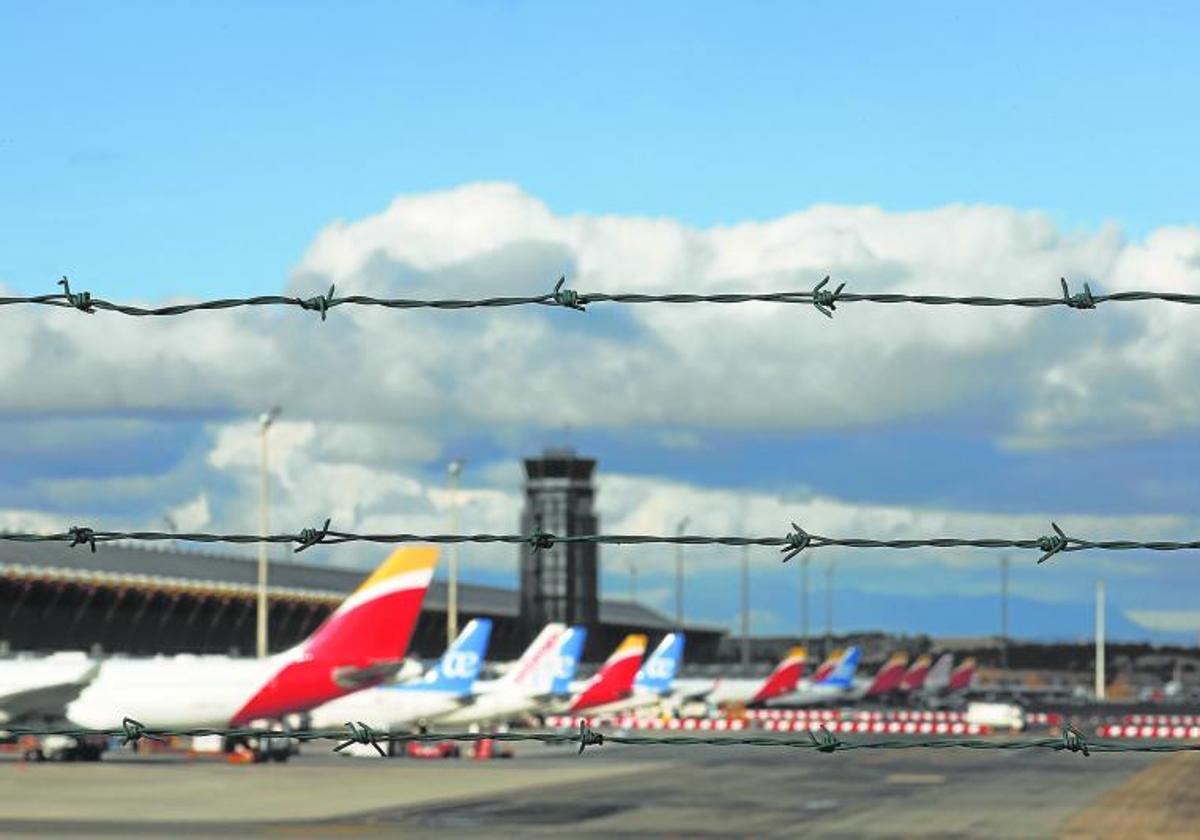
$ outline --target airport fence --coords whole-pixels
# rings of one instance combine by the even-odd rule
[[[326,294],[307,298],[276,295],[218,299],[150,308],[113,302],[71,289],[68,278],[61,279],[62,293],[36,296],[0,297],[0,306],[31,305],[72,308],[84,313],[111,312],[138,317],[170,316],[243,307],[283,306],[318,312],[322,321],[338,306],[449,310],[536,305],[583,310],[592,303],[735,304],[753,302],[810,305],[830,319],[839,304],[861,303],[951,306],[1095,309],[1101,303],[1154,301],[1190,305],[1200,304],[1200,295],[1165,292],[1133,291],[1096,295],[1085,282],[1082,291],[1071,295],[1066,279],[1060,279],[1061,297],[1023,297],[961,296],[845,292],[845,282],[830,290],[828,275],[809,291],[750,294],[637,294],[582,292],[565,287],[561,277],[551,292],[540,295],[462,299],[420,300],[353,295],[337,297],[333,285]],[[817,750],[823,753],[863,749],[932,749],[1043,750],[1081,752],[1200,752],[1200,744],[1089,743],[1078,729],[1068,723],[1058,738],[1011,740],[958,739],[863,741],[843,741],[823,725],[805,730],[807,738],[751,736],[641,735],[601,734],[582,721],[577,732],[415,733],[376,732],[362,723],[348,723],[345,730],[278,730],[259,728],[210,728],[154,729],[127,718],[119,730],[48,726],[10,726],[5,729],[11,735],[120,738],[125,745],[168,737],[289,738],[304,742],[336,740],[335,753],[355,744],[371,745],[383,755],[382,743],[533,741],[549,744],[578,744],[579,750],[608,743],[636,746],[751,746]],[[857,549],[986,548],[1038,550],[1039,564],[1061,553],[1095,549],[1169,551],[1199,549],[1200,541],[1087,540],[1069,536],[1052,521],[1053,534],[1029,539],[977,538],[874,539],[829,537],[807,532],[795,523],[784,537],[607,535],[557,536],[537,529],[529,535],[461,534],[362,534],[331,530],[329,518],[321,529],[305,528],[300,533],[267,535],[106,531],[83,526],[52,534],[0,533],[0,540],[23,542],[68,542],[71,546],[88,545],[94,553],[97,544],[119,540],[294,544],[297,553],[315,545],[354,542],[387,543],[528,543],[536,552],[561,543],[780,546],[784,563],[806,549],[836,547]]]
[[[449,733],[427,732],[406,733],[377,731],[362,723],[347,723],[345,729],[306,729],[288,730],[257,727],[151,728],[127,718],[120,728],[99,729],[68,726],[9,726],[4,729],[11,736],[94,738],[120,739],[123,747],[146,739],[161,742],[170,737],[195,737],[218,736],[235,739],[283,740],[290,739],[303,743],[326,741],[336,742],[332,749],[336,753],[356,744],[372,747],[385,758],[384,744],[434,744],[444,742],[477,743],[486,741],[502,743],[533,742],[549,745],[577,745],[579,755],[588,747],[608,744],[644,747],[749,747],[806,750],[828,753],[856,750],[930,750],[953,749],[1011,751],[1042,751],[1082,753],[1086,758],[1093,753],[1155,753],[1200,752],[1200,743],[1162,743],[1089,741],[1075,725],[1065,724],[1059,737],[1035,738],[958,738],[866,740],[844,740],[824,726],[803,730],[806,737],[789,737],[777,735],[745,735],[735,736],[680,734],[657,736],[598,732],[582,721],[576,731],[465,732]]]

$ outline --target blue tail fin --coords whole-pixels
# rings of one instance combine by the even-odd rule
[[[492,628],[492,620],[484,618],[471,619],[435,666],[421,681],[397,687],[401,689],[451,692],[460,695],[468,695],[482,667]]]
[[[564,631],[560,638],[557,653],[558,663],[554,679],[551,688],[551,694],[558,696],[566,696],[570,694],[570,682],[574,677],[586,637],[587,629],[582,626],[573,626]]]
[[[823,684],[842,688],[849,687],[852,683],[860,656],[860,649],[856,646],[851,646],[845,653],[838,664],[824,681]]]
[[[665,694],[670,691],[682,658],[685,638],[683,633],[669,633],[660,643],[638,672],[635,679],[635,690],[660,694]]]

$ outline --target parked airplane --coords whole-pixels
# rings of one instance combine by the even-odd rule
[[[914,694],[921,691],[930,673],[932,658],[926,654],[918,657],[903,675],[895,688],[896,691],[910,694]]]
[[[348,721],[361,722],[378,729],[399,730],[454,710],[472,698],[473,686],[483,664],[492,628],[491,619],[477,618],[470,621],[434,667],[419,680],[397,684],[387,684],[349,694],[318,707],[311,714],[311,724],[317,728],[332,728],[342,726]]]
[[[578,654],[575,639],[579,630],[559,623],[550,623],[541,631],[514,666],[496,680],[475,682],[474,696],[469,702],[454,710],[432,718],[431,724],[444,731],[452,727],[479,724],[503,723],[532,713],[548,698],[568,658],[577,659]]]
[[[68,702],[76,697],[88,683],[94,679],[99,669],[99,662],[90,659],[83,652],[70,652],[35,658],[17,658],[0,660],[0,723],[18,722],[58,717]]]
[[[256,721],[277,720],[385,680],[401,665],[437,559],[436,547],[400,547],[302,643],[288,651],[261,659],[242,659],[222,656],[164,659],[114,659],[101,662],[97,675],[73,698],[69,698],[61,717],[73,725],[97,729],[119,728],[127,716],[149,727],[244,726]]]
[[[647,636],[639,634],[629,634],[618,646],[595,675],[580,687],[566,710],[568,714],[575,714],[626,699],[633,692],[633,683],[645,653]]]
[[[944,652],[937,660],[931,668],[928,674],[923,687],[924,693],[928,696],[936,696],[949,686],[953,667],[953,654]]]
[[[968,690],[971,686],[976,669],[976,660],[972,657],[967,657],[952,673],[945,689],[945,693],[951,694]]]
[[[702,701],[715,706],[739,704],[750,705],[764,702],[772,698],[794,691],[800,680],[806,659],[805,648],[795,646],[765,680],[751,679],[698,679],[678,680],[672,699],[677,703],[692,701]]]
[[[794,691],[771,699],[766,704],[770,706],[789,706],[793,707],[830,704],[845,699],[853,690],[854,678],[860,656],[859,647],[852,646],[844,651],[836,651],[810,678],[801,680]]]
[[[864,681],[856,686],[855,699],[878,699],[896,690],[905,676],[908,656],[905,652],[897,652],[892,655],[886,663],[882,666],[873,679],[868,682]]]
[[[630,711],[659,703],[670,696],[675,678],[683,653],[685,639],[683,633],[668,633],[658,646],[637,671],[630,693],[622,699],[588,708],[588,714],[600,714]]]
[[[583,626],[573,626],[563,638],[558,652],[556,669],[554,678],[551,684],[550,693],[552,698],[569,701],[571,694],[571,685],[578,667],[579,661],[587,635],[587,629]]]

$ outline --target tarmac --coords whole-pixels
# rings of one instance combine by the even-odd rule
[[[1188,836],[1200,815],[1200,758],[1193,753],[1167,756],[959,750],[847,751],[830,754],[763,747],[662,746],[646,747],[607,744],[578,755],[571,747],[520,744],[510,760],[358,758],[333,755],[314,744],[285,764],[235,765],[220,761],[114,753],[100,763],[27,764],[11,760],[0,762],[0,832],[6,836],[84,835],[137,836],[327,836],[400,834],[417,837],[572,836],[923,837]]]

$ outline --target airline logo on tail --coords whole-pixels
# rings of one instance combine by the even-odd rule
[[[820,664],[810,677],[811,682],[815,684],[823,682],[832,672],[841,660],[845,651],[838,649],[832,652],[825,661]]]
[[[384,563],[299,646],[275,658],[280,667],[262,688],[231,718],[231,725],[303,711],[386,679],[405,655],[438,557],[437,547],[407,546],[395,550]]]
[[[492,620],[485,618],[476,618],[469,622],[438,663],[420,682],[391,687],[397,690],[437,691],[463,696],[470,694],[483,664],[492,628]]]
[[[682,658],[685,639],[683,633],[671,633],[663,638],[659,645],[638,671],[634,683],[635,691],[664,695],[670,692]]]
[[[921,655],[903,675],[897,687],[900,691],[917,691],[924,685],[929,673],[932,659],[927,655]]]
[[[626,637],[597,673],[585,686],[569,707],[571,713],[623,699],[631,693],[634,679],[645,653],[647,639],[645,635],[631,634]]]
[[[762,702],[768,699],[795,691],[803,672],[806,659],[806,652],[804,647],[794,647],[767,679],[750,701],[751,704]]]
[[[815,673],[813,679],[813,684],[827,685],[842,688],[849,688],[853,682],[853,678],[857,668],[860,657],[860,649],[855,645],[840,653],[822,679],[818,679]]]
[[[555,673],[550,690],[551,694],[558,697],[570,695],[570,682],[574,678],[585,641],[587,630],[582,626],[572,626],[560,635]]]
[[[974,658],[968,658],[957,668],[956,668],[951,676],[947,691],[952,692],[964,690],[970,687],[976,668],[976,663]]]
[[[895,689],[903,678],[908,660],[907,653],[899,652],[894,654],[879,671],[866,692],[866,696],[875,696],[887,693]]]
[[[556,677],[559,666],[557,654],[560,650],[560,641],[567,629],[566,625],[561,623],[551,623],[546,625],[526,650],[513,668],[506,674],[504,679],[527,696],[539,696],[549,693]]]

